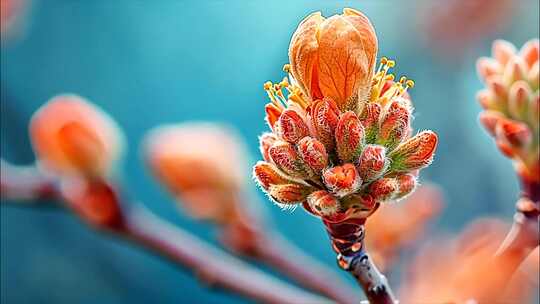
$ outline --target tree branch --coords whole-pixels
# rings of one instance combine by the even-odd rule
[[[252,299],[266,303],[329,303],[329,300],[286,284],[258,270],[203,241],[191,234],[160,219],[138,204],[116,209],[120,204],[116,191],[106,184],[92,184],[82,193],[66,194],[57,182],[40,174],[38,170],[21,171],[22,167],[17,167],[1,161],[1,192],[2,204],[7,200],[32,200],[46,198],[55,198],[61,201],[67,209],[71,209],[88,224],[101,231],[129,241],[171,261],[176,265],[193,272],[203,281],[211,286],[229,290]],[[97,204],[97,213],[93,214],[83,209],[88,207],[80,204]],[[102,208],[111,202],[118,204],[112,208]],[[24,204],[28,206],[38,206],[41,204]]]

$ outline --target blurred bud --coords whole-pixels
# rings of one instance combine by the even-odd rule
[[[516,50],[515,46],[511,43],[507,41],[503,40],[496,40],[493,44],[492,50],[492,54],[495,59],[503,66],[516,54]]]
[[[333,151],[335,146],[334,139],[335,130],[338,124],[340,112],[335,103],[330,99],[324,98],[326,99],[314,101],[310,107],[310,117],[312,126],[317,136],[318,140],[324,144],[327,152]]]
[[[123,141],[123,136],[115,122],[105,113],[98,108],[81,97],[74,95],[60,95],[50,100],[37,111],[33,116],[30,123],[30,135],[33,147],[41,163],[47,168],[61,175],[77,175],[89,178],[99,178],[107,176],[112,170],[115,162],[119,157],[122,151]]]
[[[499,74],[502,68],[500,64],[495,60],[491,58],[483,57],[481,57],[477,62],[477,70],[479,75],[481,79],[485,81],[487,79],[491,76],[497,74]]]
[[[528,120],[534,128],[538,132],[540,120],[539,118],[540,116],[540,93],[538,90],[533,98],[532,96],[531,102],[529,105],[529,115]]]
[[[309,137],[304,137],[298,144],[298,150],[301,158],[306,166],[310,168],[311,171],[318,175],[320,175],[323,169],[327,167],[328,163],[328,156],[326,150],[324,146],[321,142],[316,139]]]
[[[383,202],[392,199],[398,190],[398,185],[395,178],[383,178],[376,180],[372,183],[371,183],[368,190],[370,194],[376,202]]]
[[[303,163],[301,159],[296,151],[295,146],[287,142],[283,141],[277,141],[268,151],[271,159],[278,169],[293,177],[300,178],[306,178],[308,175],[306,171]]]
[[[374,142],[377,135],[379,120],[381,112],[381,105],[373,102],[366,104],[360,117],[360,120],[365,130],[365,134],[366,142]]]
[[[388,166],[388,162],[386,158],[386,148],[382,146],[378,145],[367,145],[364,149],[359,160],[358,171],[362,180],[366,182],[371,181],[381,176],[384,172]]]
[[[423,131],[399,145],[396,149],[389,154],[391,160],[390,171],[395,172],[409,172],[409,171],[423,168],[427,166],[432,162],[435,150],[436,150],[438,139],[437,135],[432,131]]]
[[[532,39],[525,43],[520,52],[521,57],[522,57],[529,68],[531,68],[535,63],[539,61],[540,53],[539,47],[540,48],[538,39]]]
[[[372,75],[374,68],[378,45],[377,38],[370,22],[361,12],[348,8],[343,10],[343,15],[335,15],[327,19],[321,16],[320,12],[313,13],[301,22],[293,36],[289,48],[289,58],[291,65],[291,73],[298,82],[300,86],[313,100],[322,98],[323,96],[333,98],[341,110],[355,110],[358,102],[366,98],[370,88]]]
[[[513,56],[506,65],[503,74],[503,81],[507,86],[517,81],[522,80],[527,80],[527,68],[525,63],[521,57]]]
[[[405,175],[400,175],[395,178],[397,183],[397,190],[394,198],[399,199],[403,198],[411,193],[415,188],[417,184],[417,180],[415,175],[410,174],[403,174]]]
[[[398,101],[393,101],[385,112],[380,125],[379,134],[377,143],[385,146],[390,151],[392,150],[405,138],[410,127],[410,109]]]
[[[283,184],[292,183],[292,180],[288,179],[281,173],[279,171],[274,165],[267,162],[260,161],[254,166],[254,170],[253,174],[257,181],[261,187],[267,190],[272,185],[276,185]]]
[[[476,94],[476,98],[481,106],[486,110],[497,110],[501,109],[500,105],[494,95],[490,90],[485,89],[480,91]]]
[[[497,125],[496,130],[496,135],[497,139],[506,142],[515,147],[522,147],[526,145],[531,141],[532,137],[531,131],[527,125],[523,123],[517,121],[506,119],[501,119]]]
[[[123,228],[123,216],[119,200],[115,190],[109,185],[100,181],[91,181],[84,179],[73,178],[64,180],[61,185],[61,194],[66,200],[69,206],[85,221],[95,227],[100,228],[115,230]]]
[[[284,110],[279,118],[278,123],[277,132],[280,137],[284,140],[290,143],[297,143],[301,139],[309,135],[308,127],[301,116],[295,111],[290,109]]]
[[[499,112],[490,110],[486,110],[488,111],[481,112],[479,115],[479,120],[486,130],[491,136],[495,136],[495,132],[497,124],[500,120],[505,118],[504,115]]]
[[[510,86],[508,109],[510,113],[514,118],[522,120],[526,120],[527,111],[528,109],[532,93],[530,88],[527,82],[523,81],[517,81]]]
[[[338,156],[345,163],[357,160],[361,152],[364,145],[364,129],[354,112],[348,111],[341,115],[340,119],[336,128],[335,136]]]
[[[308,196],[314,189],[309,186],[298,184],[283,184],[279,185],[272,185],[269,187],[268,194],[278,203],[287,205],[301,203],[306,200]]]
[[[234,130],[222,125],[207,123],[186,123],[184,124],[168,125],[155,128],[147,134],[144,143],[144,155],[148,165],[152,172],[165,187],[174,195],[179,198],[183,208],[192,216],[199,219],[207,219],[219,222],[228,221],[236,217],[238,198],[243,190],[246,181],[244,175],[247,170],[244,165],[246,157],[245,148]]]
[[[538,90],[540,86],[540,68],[539,61],[535,62],[529,71],[527,76],[527,80],[528,80],[530,84],[532,89],[538,91]]]
[[[312,193],[308,196],[307,201],[312,210],[319,216],[331,216],[338,212],[340,207],[339,202],[333,195],[323,190],[319,190],[321,191],[316,191]]]
[[[503,82],[502,78],[498,75],[494,75],[487,79],[486,84],[488,88],[494,95],[497,98],[501,101],[506,101],[508,96],[508,92],[506,87]]]
[[[278,108],[275,104],[271,103],[267,103],[265,107],[266,116],[265,118],[268,124],[273,131],[274,127],[280,116],[282,112],[282,109]]]
[[[343,197],[354,192],[358,190],[362,183],[362,181],[356,169],[353,164],[348,163],[341,166],[337,166],[326,170],[323,173],[323,180],[327,188],[331,190],[333,193],[339,197]]]
[[[270,161],[270,157],[268,153],[268,151],[273,144],[277,141],[277,137],[272,133],[268,132],[262,134],[259,138],[259,148],[264,160],[266,161]]]

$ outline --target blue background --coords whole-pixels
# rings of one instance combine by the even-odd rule
[[[141,200],[154,212],[210,241],[214,236],[212,227],[192,220],[177,211],[171,199],[152,178],[142,163],[139,146],[146,130],[163,123],[202,120],[226,122],[238,127],[248,144],[254,162],[258,157],[257,136],[267,128],[263,121],[265,96],[262,86],[265,80],[280,80],[290,37],[298,22],[310,12],[321,9],[326,16],[340,12],[342,7],[350,6],[364,11],[376,27],[380,45],[380,54],[397,59],[397,74],[406,74],[418,84],[411,92],[416,108],[415,129],[434,129],[441,137],[435,164],[423,171],[422,179],[438,183],[444,188],[447,205],[441,217],[432,228],[432,232],[458,232],[469,222],[481,214],[511,218],[518,189],[510,162],[501,156],[490,139],[478,125],[477,116],[480,109],[475,100],[475,92],[482,87],[475,72],[475,58],[490,54],[491,40],[502,37],[520,46],[531,37],[538,37],[538,1],[515,1],[515,10],[509,26],[478,41],[460,55],[442,57],[434,53],[427,43],[418,13],[428,2],[382,1],[118,1],[32,1],[23,35],[2,46],[1,54],[1,156],[15,163],[31,163],[33,156],[27,135],[27,123],[32,113],[49,98],[62,92],[73,92],[88,98],[113,116],[124,129],[129,145],[123,165],[122,180],[131,195]],[[191,276],[146,253],[92,232],[70,215],[49,210],[34,210],[1,207],[1,303],[219,303],[249,302],[243,298],[222,292],[209,292]],[[270,205],[252,184],[277,228],[300,247],[330,266],[334,266],[335,258],[322,227],[317,221],[300,210],[290,214]],[[351,285],[352,280],[343,274]]]

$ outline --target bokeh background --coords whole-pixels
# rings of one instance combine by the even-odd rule
[[[490,54],[491,40],[503,38],[520,46],[528,39],[539,36],[539,3],[535,0],[516,0],[504,9],[493,4],[500,1],[480,1],[487,4],[468,9],[466,1],[325,1],[126,1],[90,1],[28,0],[16,33],[1,41],[1,157],[19,164],[32,163],[33,157],[27,133],[27,124],[33,112],[55,94],[70,92],[85,96],[111,114],[125,130],[128,142],[121,178],[129,193],[161,216],[213,242],[213,227],[192,220],[177,211],[171,198],[151,176],[142,162],[139,145],[146,131],[158,124],[196,120],[223,121],[238,128],[250,150],[252,164],[258,157],[257,136],[267,128],[263,121],[266,98],[262,86],[265,80],[281,80],[290,37],[299,21],[310,12],[320,10],[326,15],[337,13],[346,5],[361,10],[371,18],[379,38],[380,54],[397,59],[396,72],[414,79],[417,85],[411,92],[416,109],[414,128],[435,130],[441,138],[434,165],[423,171],[422,180],[437,183],[444,189],[446,205],[441,217],[429,228],[432,234],[457,233],[474,218],[486,215],[510,219],[519,189],[510,162],[500,155],[492,141],[477,124],[479,108],[474,95],[482,86],[476,75],[475,59]],[[0,255],[1,303],[247,303],[244,298],[221,292],[210,292],[193,277],[146,253],[92,232],[70,215],[48,210],[36,210],[1,207]],[[277,228],[299,246],[328,265],[334,266],[335,258],[321,224],[301,210],[285,212],[271,205],[249,179],[250,172],[245,172],[251,187]],[[457,35],[448,35],[448,24],[481,21],[487,16],[493,18],[479,35],[468,38],[475,26]],[[465,17],[456,14],[444,5],[462,7]],[[399,285],[400,276],[391,276],[394,285]]]

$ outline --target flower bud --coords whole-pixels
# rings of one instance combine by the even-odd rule
[[[273,164],[263,161],[259,161],[254,167],[253,171],[253,175],[259,184],[263,189],[268,190],[271,185],[275,185],[293,183],[293,181],[284,176]]]
[[[278,168],[287,174],[293,177],[300,178],[307,178],[307,173],[301,159],[297,153],[295,147],[291,144],[287,142],[283,141],[278,141],[267,151],[271,159]]]
[[[383,145],[390,151],[394,149],[407,135],[410,127],[410,109],[397,101],[393,101],[390,105],[381,122],[379,132],[377,143]]]
[[[528,80],[530,84],[532,89],[538,91],[540,86],[540,63],[538,60],[537,62],[533,64],[533,65],[529,71],[527,76],[527,80]]]
[[[493,43],[492,52],[493,56],[500,64],[504,66],[516,53],[516,49],[514,45],[511,43],[507,41],[503,40],[497,40]]]
[[[298,144],[298,151],[305,165],[311,169],[311,171],[319,175],[325,167],[326,168],[328,164],[328,156],[326,150],[324,146],[321,142],[316,139],[309,137],[304,137]]]
[[[487,79],[486,84],[488,88],[494,95],[500,101],[506,101],[508,96],[508,93],[507,88],[504,84],[502,78],[498,75],[494,75]]]
[[[379,120],[381,112],[381,106],[377,103],[374,102],[366,104],[364,108],[360,117],[360,120],[364,128],[365,132],[365,142],[374,142],[377,136]]]
[[[525,62],[520,57],[514,56],[509,61],[506,65],[503,74],[503,82],[508,85],[509,85],[519,80],[523,80],[527,79],[527,68]]]
[[[30,122],[30,135],[33,147],[41,163],[47,168],[61,175],[77,175],[89,178],[99,178],[108,175],[112,170],[115,162],[119,157],[122,151],[123,136],[115,122],[104,112],[81,97],[74,95],[60,95],[50,100],[35,113]]]
[[[361,152],[364,145],[364,129],[354,112],[349,111],[341,115],[340,119],[336,128],[335,134],[338,157],[344,162],[351,162],[357,160]]]
[[[502,108],[494,95],[490,90],[485,89],[480,91],[476,94],[476,98],[481,106],[486,110],[501,110]]]
[[[359,160],[359,163],[357,168],[360,176],[363,181],[371,181],[381,176],[388,167],[388,162],[386,158],[386,148],[382,146],[378,145],[367,145],[364,149]]]
[[[293,110],[288,109],[283,112],[279,118],[277,125],[278,125],[277,131],[279,136],[284,140],[290,143],[297,143],[301,139],[309,135],[308,127],[301,116],[297,112]]]
[[[417,180],[415,175],[410,174],[403,174],[405,175],[400,175],[395,178],[396,180],[397,186],[397,190],[394,198],[399,199],[403,198],[413,192],[417,184]]]
[[[488,111],[481,112],[479,115],[479,120],[486,130],[491,136],[495,136],[495,132],[497,124],[500,120],[505,118],[505,116],[499,112],[498,111],[486,110]]]
[[[362,183],[362,181],[356,169],[353,164],[348,163],[341,166],[338,166],[328,169],[323,172],[323,180],[327,188],[331,190],[333,193],[339,197],[343,197],[354,192],[358,190]]]
[[[294,183],[296,184],[291,184],[271,185],[269,188],[268,193],[277,203],[289,205],[292,204],[302,203],[314,189],[312,187]]]
[[[318,140],[323,143],[328,153],[329,152],[333,151],[335,146],[334,139],[335,130],[338,124],[340,112],[335,103],[330,99],[316,100],[310,107],[310,121]]]
[[[481,79],[484,81],[489,77],[496,74],[499,74],[502,68],[500,64],[495,60],[491,58],[483,57],[477,61],[477,71]]]
[[[512,146],[517,148],[525,146],[531,142],[532,136],[532,132],[526,124],[514,120],[506,119],[501,119],[497,125],[496,130],[496,136],[497,140],[501,140],[508,143]]]
[[[277,137],[272,133],[268,132],[262,134],[259,138],[259,148],[264,160],[268,162],[270,161],[270,157],[268,153],[268,151],[273,144],[277,141]]]
[[[377,180],[370,184],[368,192],[373,198],[377,202],[383,202],[392,199],[394,195],[398,190],[398,184],[394,178],[382,178]]]
[[[322,216],[331,216],[335,214],[339,211],[340,207],[338,199],[331,194],[323,190],[313,192],[308,196],[307,201],[310,207],[317,215]]]
[[[312,14],[302,21],[293,36],[289,48],[289,58],[291,65],[291,72],[302,88],[313,100],[322,98],[323,96],[333,98],[341,110],[355,110],[360,102],[366,98],[369,91],[378,47],[377,38],[370,22],[361,12],[345,8],[342,15],[335,15],[327,19],[321,16],[320,12]]]
[[[533,96],[529,105],[528,114],[529,114],[528,119],[531,124],[535,130],[539,129],[540,118],[539,120],[540,114],[540,91],[536,91],[535,96]]]
[[[526,43],[522,48],[520,52],[521,57],[522,57],[529,68],[531,68],[534,64],[535,63],[539,61],[540,54],[539,53],[539,48],[540,48],[538,39],[532,39]]]
[[[180,124],[160,126],[150,131],[146,136],[144,142],[144,157],[151,171],[155,176],[174,196],[178,198],[182,208],[193,217],[220,222],[229,221],[235,218],[239,202],[237,199],[246,183],[245,174],[247,170],[244,165],[246,157],[245,148],[235,130],[222,125],[207,123],[186,123]]]
[[[510,86],[508,109],[510,113],[514,118],[522,120],[526,120],[527,111],[528,109],[532,93],[530,88],[527,82],[523,81],[517,81]]]
[[[433,131],[423,131],[399,145],[396,149],[389,154],[389,158],[391,159],[391,163],[389,171],[394,172],[409,172],[409,171],[423,168],[427,166],[432,162],[434,153],[437,147],[438,137]]]
[[[267,103],[265,107],[266,115],[265,119],[272,130],[274,130],[274,127],[280,116],[282,112],[282,109],[278,108],[275,104],[271,103]]]

